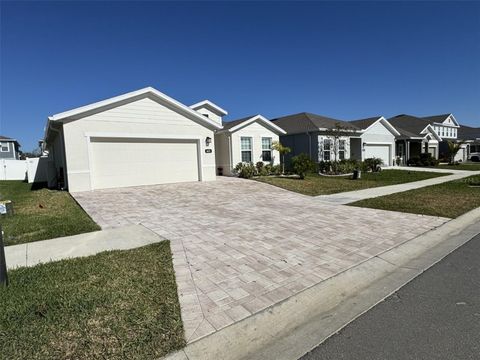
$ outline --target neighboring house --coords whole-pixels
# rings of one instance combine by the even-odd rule
[[[279,155],[277,151],[272,150],[272,143],[279,140],[279,135],[286,135],[284,130],[260,115],[255,115],[236,120],[223,123],[223,129],[218,131],[215,136],[216,158],[217,170],[219,175],[232,175],[232,170],[239,162],[250,162],[254,164],[261,161],[266,164],[276,165],[280,163]]]
[[[402,114],[388,119],[388,122],[401,134],[396,137],[396,156],[400,158],[402,164],[406,164],[407,160],[413,157],[419,157],[421,153],[430,153],[434,158],[439,159],[439,143],[442,142],[442,139],[435,130],[433,126],[425,119],[409,115]]]
[[[19,149],[21,146],[16,139],[15,139],[0,135],[0,159],[11,160],[16,160],[20,159],[20,156]]]
[[[359,129],[360,137],[350,137],[350,144],[351,158],[363,161],[368,158],[379,158],[383,160],[384,166],[394,166],[395,150],[395,138],[401,135],[383,116],[378,116],[376,117],[351,121],[349,122]]]
[[[434,129],[442,140],[439,144],[439,158],[448,158],[448,141],[454,142],[458,141],[458,132],[460,128],[460,124],[458,122],[455,118],[453,114],[443,114],[441,115],[436,115],[432,116],[422,117],[422,119],[426,120]],[[455,161],[467,161],[467,144],[462,144],[461,148],[455,157]]]
[[[467,159],[474,161],[480,161],[480,127],[476,128],[462,125],[458,129],[458,139],[465,142],[466,149],[467,153]]]
[[[151,87],[142,89],[58,114],[49,117],[45,129],[44,145],[49,153],[48,180],[49,186],[67,188],[73,192],[98,189],[179,182],[215,180],[215,153],[214,132],[222,128],[221,117],[225,112],[209,101],[195,104],[193,109],[173,99]]]
[[[288,133],[280,138],[282,144],[291,148],[290,158],[301,153],[307,153],[314,162],[349,159],[350,158],[363,161],[367,158],[375,157],[383,159],[385,166],[392,166],[395,148],[395,136],[400,135],[397,131],[385,118],[380,116],[347,122],[310,113],[300,113],[271,120]]]
[[[280,142],[293,150],[284,158],[288,164],[292,157],[304,153],[308,155],[315,162],[347,159],[350,158],[350,136],[359,136],[358,129],[353,125],[345,121],[340,120],[305,112],[272,119],[271,121],[276,125],[283,129],[287,134],[280,136]],[[340,133],[347,133],[347,136],[339,136],[336,142],[330,131],[337,128],[343,129]]]

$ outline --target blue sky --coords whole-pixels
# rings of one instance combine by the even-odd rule
[[[151,85],[187,105],[207,98],[229,111],[228,120],[259,113],[269,118],[305,111],[347,120],[379,115],[388,117],[401,113],[420,115],[453,113],[462,124],[480,126],[480,2],[356,2],[179,2],[2,2],[0,29],[0,134],[18,138],[25,151],[31,150],[42,136],[45,119],[49,115]]]

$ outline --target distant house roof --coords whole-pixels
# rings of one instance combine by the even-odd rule
[[[421,133],[430,123],[424,119],[409,115],[403,114],[387,119],[402,135],[409,137],[418,137],[423,136]]]
[[[354,124],[345,121],[314,114],[305,112],[294,114],[270,120],[283,129],[289,134],[293,134],[317,131],[321,130],[332,129],[339,125],[351,130],[359,130]]]
[[[423,115],[422,119],[426,120],[431,124],[438,123],[436,124],[442,123],[450,117],[455,124],[456,126],[460,126],[460,125],[457,120],[453,114],[441,114],[443,115],[424,116]]]
[[[459,129],[458,130],[458,136],[457,134],[458,139],[465,140],[473,140],[480,139],[480,127],[474,128],[476,127],[472,127],[461,125]]]
[[[355,120],[350,121],[350,123],[354,125],[360,129],[365,129],[367,128],[377,121],[382,117],[380,116],[376,116],[378,117],[372,117],[363,119]]]
[[[261,123],[268,127],[273,131],[278,134],[286,134],[285,130],[275,124],[261,115],[258,114],[227,122],[223,122],[223,128],[218,132],[228,131],[233,132],[256,121]]]
[[[0,135],[0,140],[11,142],[12,142],[16,143],[20,148],[20,145],[18,141],[17,140],[6,136]]]

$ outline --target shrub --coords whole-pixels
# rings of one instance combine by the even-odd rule
[[[255,166],[251,163],[245,163],[239,162],[234,169],[234,173],[235,173],[239,176],[237,177],[248,179],[252,178],[255,174],[256,170]]]
[[[434,158],[433,158],[431,154],[429,153],[423,153],[419,155],[421,156],[416,156],[412,157],[407,161],[407,165],[412,166],[437,166],[439,162],[440,161]]]
[[[473,186],[480,186],[480,176],[474,176],[469,178],[468,178],[465,180],[468,185]]]
[[[383,160],[379,158],[374,158],[368,158],[364,160],[364,166],[367,170],[371,170],[372,172],[376,172],[381,170],[381,165],[383,165]]]
[[[256,170],[256,175],[261,176],[266,176],[270,174],[270,173],[269,169],[268,171],[266,165],[261,161],[260,161],[255,164]]]
[[[310,158],[307,154],[303,153],[300,154],[292,158],[292,168],[294,173],[300,176],[300,179],[304,179],[307,173],[310,172],[314,171],[315,167],[315,164]]]
[[[283,172],[282,171],[281,165],[271,165],[270,175],[271,174],[275,175],[279,175]]]

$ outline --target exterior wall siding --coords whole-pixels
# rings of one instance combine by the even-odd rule
[[[121,136],[132,136],[155,137],[168,136],[201,137],[201,146],[200,153],[202,164],[203,181],[215,180],[215,143],[213,131],[193,120],[188,118],[149,98],[144,98],[64,124],[65,148],[66,161],[68,165],[69,191],[81,191],[90,190],[91,170],[88,133],[109,133]],[[209,147],[210,153],[205,152],[206,148],[205,137],[209,137],[213,140]]]
[[[15,145],[13,142],[5,141],[0,141],[3,142],[8,142],[9,150],[8,152],[0,152],[0,159],[9,159],[14,160],[18,159],[18,153]]]
[[[232,160],[231,168],[235,167],[238,163],[242,161],[241,156],[241,137],[252,137],[252,161],[255,165],[256,162],[262,161],[262,137],[267,137],[272,138],[272,143],[279,140],[279,136],[269,129],[258,122],[254,122],[238,130],[231,134],[231,144],[232,152],[231,156]],[[275,165],[280,164],[280,157],[278,152],[272,150],[272,163]]]

